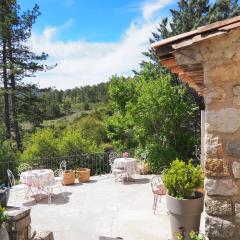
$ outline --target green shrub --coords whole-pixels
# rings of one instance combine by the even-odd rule
[[[190,161],[187,164],[183,161],[177,159],[171,163],[170,168],[165,170],[163,174],[163,181],[168,191],[168,194],[174,197],[182,199],[188,199],[194,197],[194,191],[198,188],[202,187],[203,183],[203,174],[201,166],[194,167]]]
[[[1,207],[0,208],[0,228],[1,226],[5,221],[6,223],[7,217],[5,213],[5,209]]]
[[[204,240],[206,239],[204,235],[197,233],[193,231],[192,230],[189,234],[189,239],[192,240]],[[176,236],[178,240],[185,240],[185,238],[181,235],[183,234],[177,233]]]

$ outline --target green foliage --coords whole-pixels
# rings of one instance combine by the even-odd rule
[[[58,142],[56,138],[56,131],[55,131],[51,129],[40,129],[35,133],[31,135],[32,136],[28,140],[25,145],[25,149],[22,155],[22,159],[28,160],[32,159],[45,158],[50,158],[56,156],[57,156],[58,152],[57,144]]]
[[[3,223],[7,221],[7,217],[5,213],[5,209],[0,206],[0,227],[1,227]]]
[[[198,232],[191,231],[189,234],[189,239],[192,240],[204,240],[206,239],[204,235],[202,234],[196,233]],[[177,233],[176,236],[178,240],[185,240],[185,238],[183,237],[181,233]]]
[[[194,197],[194,192],[195,190],[203,185],[203,172],[201,166],[194,167],[191,163],[190,161],[186,163],[177,159],[171,163],[170,168],[165,170],[163,174],[163,180],[164,184],[168,191],[168,194],[174,197],[182,199],[188,199]]]
[[[112,78],[109,85],[109,94],[115,114],[105,121],[107,126],[108,136],[121,151],[126,149],[131,150],[140,149],[148,151],[148,160],[155,173],[162,165],[169,165],[172,159],[179,157],[183,159],[187,159],[191,158],[194,147],[198,142],[200,129],[196,123],[196,115],[200,118],[199,113],[199,109],[192,98],[186,94],[186,87],[182,85],[172,86],[170,76],[161,71],[158,71],[158,67],[154,64],[148,63],[142,67],[141,71],[131,78],[115,77]]]
[[[67,156],[76,155],[80,153],[92,153],[97,152],[97,148],[95,144],[91,141],[89,139],[83,138],[81,131],[73,128],[72,129],[68,129],[65,131],[64,131],[62,136],[60,139],[58,146],[59,155],[62,156]]]

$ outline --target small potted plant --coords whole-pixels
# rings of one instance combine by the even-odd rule
[[[0,208],[0,239],[3,240],[9,240],[9,236],[7,231],[4,225],[5,221],[6,223],[7,217],[5,213],[5,209],[1,207]]]
[[[170,168],[166,169],[163,173],[163,181],[167,191],[166,199],[167,203],[167,208],[169,212],[170,218],[171,227],[172,235],[173,239],[177,239],[176,233],[182,231],[185,237],[185,239],[190,240],[189,233],[192,231],[197,232],[199,231],[200,221],[201,214],[203,210],[204,196],[202,192],[198,192],[197,189],[203,186],[203,172],[201,166],[194,167],[190,161],[186,163],[177,159],[171,163]]]

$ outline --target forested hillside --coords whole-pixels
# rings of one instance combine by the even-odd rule
[[[44,53],[39,56],[35,55],[24,44],[31,35],[31,29],[40,13],[37,5],[30,11],[25,14],[21,15],[15,1],[3,1],[1,8],[6,10],[0,13],[0,46],[1,62],[0,66],[1,78],[0,106],[3,111],[1,111],[0,133],[0,161],[23,159],[48,158],[58,156],[66,156],[81,153],[95,153],[113,149],[117,151],[131,151],[137,155],[144,152],[146,153],[153,170],[157,170],[162,165],[167,165],[177,157],[186,160],[194,157],[194,149],[200,142],[200,110],[204,108],[203,100],[188,86],[184,84],[176,77],[161,67],[153,51],[149,50],[143,54],[149,59],[141,63],[139,71],[135,71],[133,77],[115,76],[111,77],[107,82],[92,86],[86,86],[62,91],[52,88],[42,89],[32,84],[25,84],[24,79],[34,75],[37,71],[48,71],[55,66],[47,66],[41,63],[49,57]],[[151,43],[167,37],[176,35],[196,28],[203,25],[235,16],[240,15],[240,8],[237,0],[218,0],[213,4],[209,4],[209,0],[181,0],[178,4],[178,9],[171,10],[171,17],[163,19],[150,40]],[[13,56],[19,56],[25,56],[26,62],[22,62],[20,57],[13,60]]]

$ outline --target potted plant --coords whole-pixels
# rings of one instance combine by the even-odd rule
[[[1,207],[0,208],[0,239],[3,240],[9,240],[9,236],[7,231],[4,225],[5,221],[6,223],[7,217],[5,213],[5,209]]]
[[[185,239],[190,239],[189,234],[192,231],[199,232],[200,218],[203,210],[204,198],[204,194],[196,190],[203,186],[203,172],[201,166],[194,167],[190,161],[186,163],[177,159],[171,163],[170,167],[163,172],[163,181],[167,191],[166,199],[167,203],[167,208],[169,212],[170,217],[171,229],[173,239],[177,239],[176,236],[176,232],[183,232]]]
[[[66,185],[70,185],[75,183],[75,172],[72,170],[65,170],[63,176],[63,184]]]
[[[90,178],[90,169],[88,168],[78,168],[76,171],[76,175],[79,181],[79,182],[83,183],[85,182],[89,182]]]

